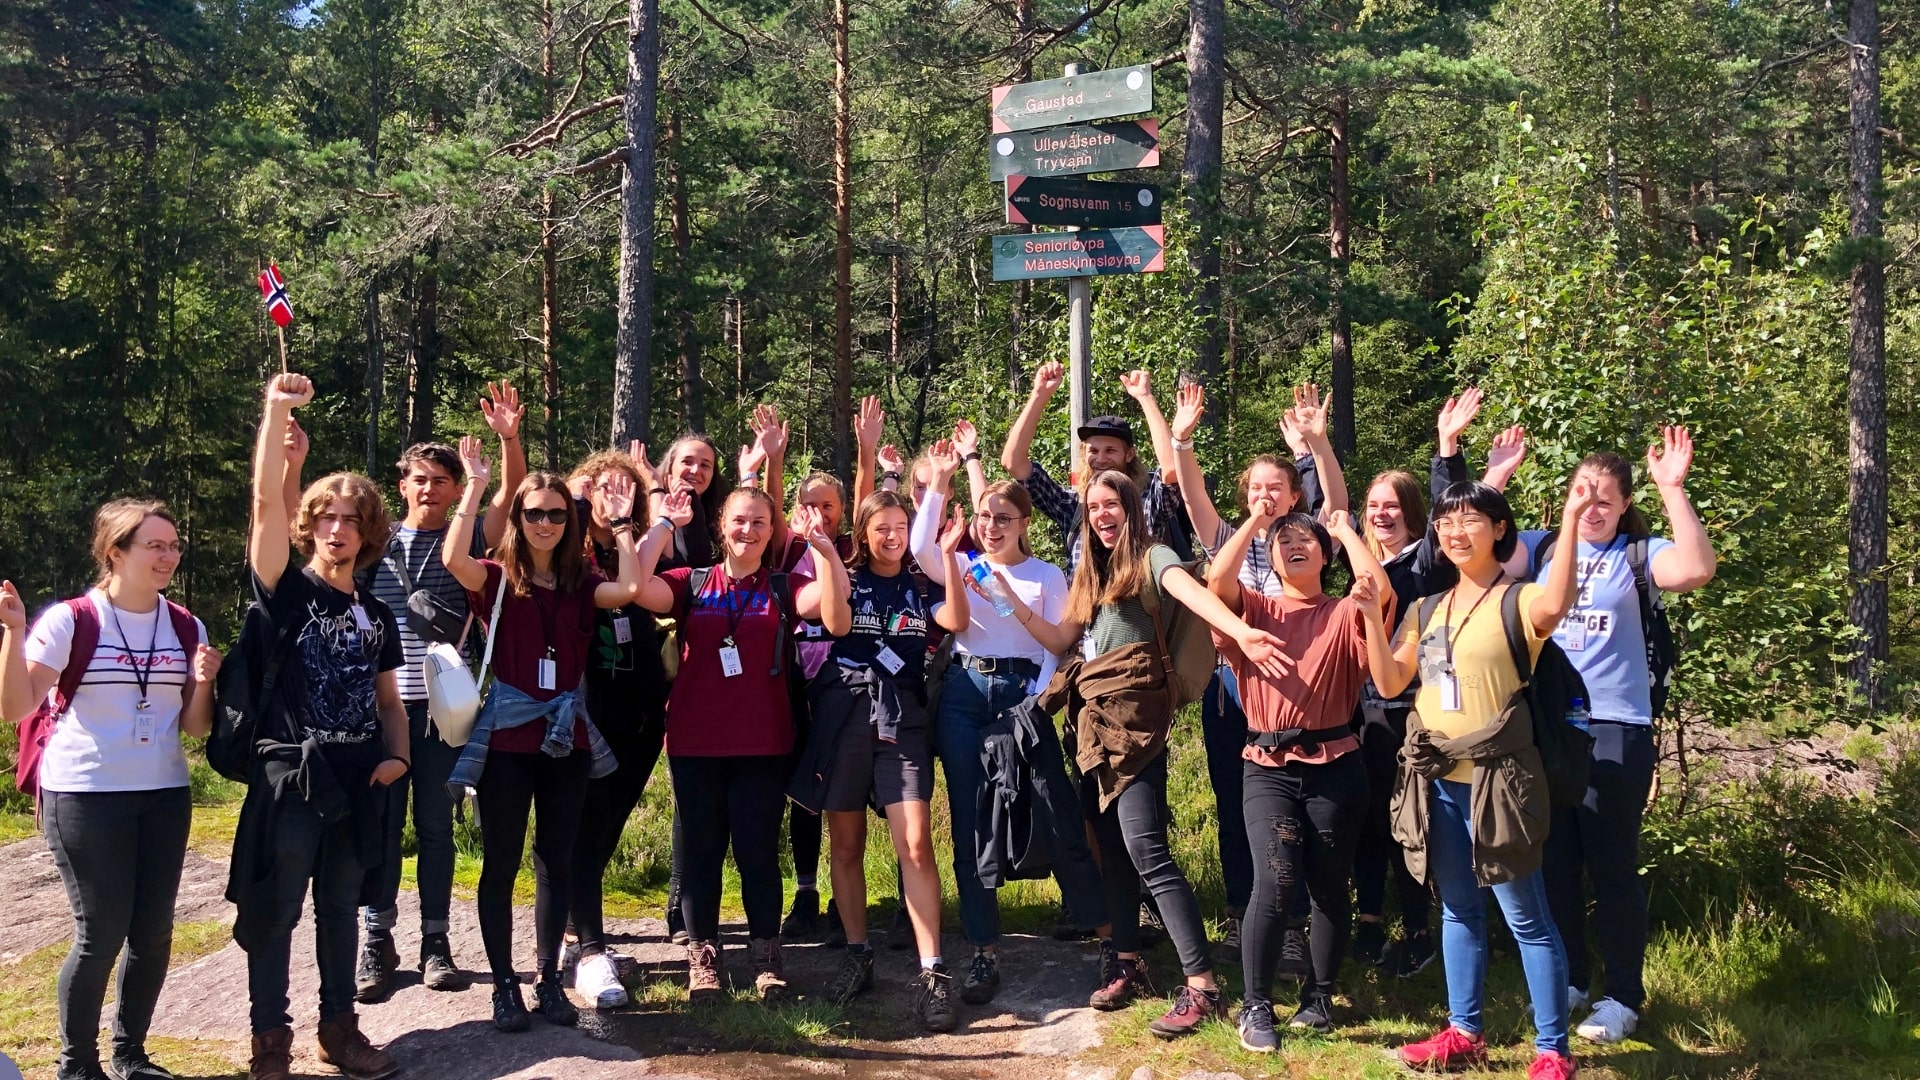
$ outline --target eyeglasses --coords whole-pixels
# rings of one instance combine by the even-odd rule
[[[182,555],[185,550],[185,544],[180,541],[169,542],[154,540],[137,545],[142,549],[150,554],[157,556],[165,554]]]
[[[540,524],[563,525],[572,511],[567,508],[559,508],[547,509],[526,507],[521,510],[523,520],[530,524]]]
[[[975,518],[976,523],[982,526],[989,526],[999,529],[1007,529],[1016,523],[1027,519],[1027,515],[999,515],[977,514]]]
[[[1450,535],[1459,533],[1478,532],[1490,528],[1492,523],[1490,519],[1479,515],[1463,515],[1459,517],[1448,517],[1434,521],[1433,525],[1437,534]]]

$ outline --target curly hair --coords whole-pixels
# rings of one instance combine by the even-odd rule
[[[373,481],[360,474],[341,472],[327,475],[313,482],[304,492],[292,525],[291,539],[294,546],[304,557],[312,558],[316,550],[314,528],[317,519],[337,498],[349,501],[354,507],[361,544],[355,560],[355,571],[365,570],[378,562],[384,554],[391,528],[388,510]]]

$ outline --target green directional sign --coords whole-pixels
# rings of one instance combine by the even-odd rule
[[[993,134],[989,138],[990,179],[997,181],[1016,175],[1036,177],[1073,175],[1158,166],[1159,162],[1158,120],[1151,119],[1094,124],[1078,124],[1032,131]]]
[[[993,279],[998,281],[1136,273],[1151,273],[1163,271],[1163,226],[1151,226],[996,236],[993,240]]]
[[[1159,188],[1147,184],[1092,181],[1069,177],[1033,177],[1014,175],[1005,180],[1006,221],[1010,224],[1065,225],[1103,228],[1121,226],[1158,225],[1162,220]]]
[[[1151,65],[1138,65],[1133,67],[1074,75],[1057,79],[995,87],[991,92],[992,132],[999,133],[1036,128],[1065,123],[1078,123],[1151,111],[1153,98]]]

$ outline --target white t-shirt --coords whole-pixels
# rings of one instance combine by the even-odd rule
[[[969,625],[955,636],[956,651],[982,657],[1029,658],[1041,667],[1034,689],[1045,688],[1058,666],[1058,657],[1046,649],[1014,616],[1001,617],[991,603],[975,594],[969,597]],[[1016,595],[1043,619],[1056,624],[1064,618],[1069,585],[1061,568],[1032,556],[1015,565],[995,567],[1009,580]],[[913,555],[922,567],[936,565],[940,556],[934,527],[942,524],[945,498],[929,490],[915,519],[912,541]],[[963,583],[947,582],[947,589],[965,587]],[[943,601],[932,606],[935,613],[945,605]]]
[[[184,691],[191,677],[190,659],[173,629],[164,602],[154,612],[134,613],[113,609],[101,589],[88,592],[100,625],[99,643],[66,712],[57,719],[40,764],[40,785],[45,790],[72,793],[152,790],[188,786],[190,774],[180,739],[179,723]],[[69,658],[75,628],[72,610],[64,601],[47,610],[35,623],[24,646],[25,660],[63,671]],[[151,732],[137,719],[140,696],[137,673],[143,665],[149,672],[147,694]],[[204,626],[196,619],[201,641],[207,640]]]

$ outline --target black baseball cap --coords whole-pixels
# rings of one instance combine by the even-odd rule
[[[1091,419],[1088,424],[1078,429],[1078,438],[1083,441],[1096,437],[1107,437],[1118,438],[1131,448],[1135,445],[1134,435],[1130,424],[1121,417],[1114,415],[1102,415]]]

